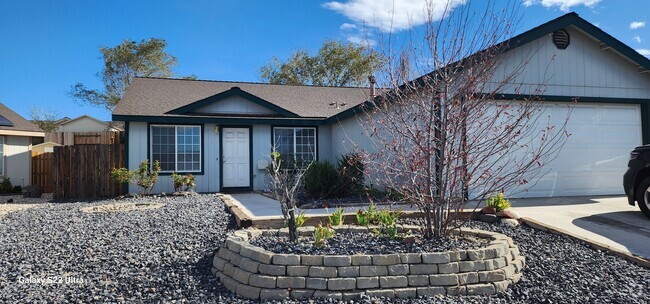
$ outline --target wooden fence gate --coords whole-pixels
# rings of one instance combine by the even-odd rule
[[[44,193],[53,193],[53,165],[54,153],[44,153],[32,157],[32,184],[40,186],[43,190]]]
[[[111,180],[110,173],[113,168],[120,168],[125,166],[124,157],[124,146],[120,144],[107,145],[98,144],[94,145],[79,145],[54,147],[53,167],[54,189],[53,195],[55,199],[90,199],[115,197],[124,194],[123,187]]]

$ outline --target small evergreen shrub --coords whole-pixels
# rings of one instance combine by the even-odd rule
[[[363,192],[364,186],[364,176],[365,166],[360,155],[357,153],[349,153],[342,156],[338,161],[337,168],[337,172],[340,178],[338,188],[338,194],[342,196]]]
[[[336,170],[331,163],[324,161],[317,161],[312,163],[305,173],[304,178],[304,190],[310,195],[315,197],[328,198],[332,197],[336,190],[338,182],[338,175]]]
[[[10,178],[4,178],[0,183],[0,194],[11,194],[13,191],[13,187],[11,183]]]
[[[492,207],[498,212],[502,211],[511,207],[511,204],[508,199],[505,198],[503,193],[499,193],[495,195],[487,198],[486,202],[486,206],[491,207]]]
[[[13,193],[18,194],[22,193],[22,187],[19,185],[17,185],[13,187]]]

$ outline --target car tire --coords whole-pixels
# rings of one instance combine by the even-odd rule
[[[642,212],[646,217],[650,218],[650,191],[650,178],[646,178],[641,182],[636,191],[636,198],[639,207]]]

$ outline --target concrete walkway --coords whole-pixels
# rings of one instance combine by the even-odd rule
[[[650,220],[641,213],[638,208],[628,205],[625,196],[604,196],[602,197],[569,197],[518,199],[512,200],[514,209],[523,217],[531,218],[552,227],[567,231],[620,250],[650,259]],[[230,195],[252,219],[271,219],[281,217],[281,210],[278,201],[256,193],[241,193]],[[304,211],[308,215],[322,215],[330,213],[335,209],[308,209]],[[359,207],[346,207],[344,211],[351,213],[356,212]],[[416,210],[413,208],[406,208],[402,206],[406,210]]]
[[[229,195],[242,206],[240,208],[252,218],[261,219],[277,218],[282,216],[281,208],[278,201],[257,193],[238,193]],[[308,209],[300,210],[305,212],[306,215],[323,215],[332,213],[337,208],[331,208],[327,209]],[[345,213],[355,213],[360,207],[344,207]],[[401,205],[399,206],[393,206],[394,209],[399,208],[403,210],[417,210],[408,206]],[[390,208],[390,205],[382,205],[377,207],[379,209]]]
[[[637,207],[628,205],[627,200],[624,196],[603,196],[601,197],[572,197],[517,199],[512,201],[514,209],[523,217],[528,217],[553,227],[561,229],[639,256],[650,258],[650,219],[646,218]]]

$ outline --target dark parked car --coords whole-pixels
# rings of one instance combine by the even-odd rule
[[[637,201],[640,209],[646,216],[650,218],[650,145],[643,145],[635,148],[630,154],[630,158],[627,171],[624,175],[623,183],[629,204],[634,206]]]

